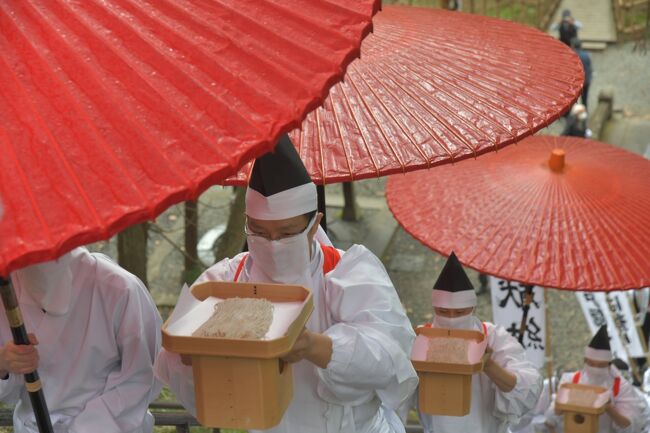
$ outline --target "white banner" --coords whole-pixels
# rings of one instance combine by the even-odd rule
[[[514,338],[518,339],[520,331],[520,326],[523,314],[522,304],[526,286],[520,283],[504,280],[490,276],[491,300],[493,312],[493,322],[504,327]],[[529,360],[538,368],[542,368],[544,364],[545,352],[545,338],[544,289],[540,287],[533,287],[533,301],[530,305],[523,342]]]
[[[644,357],[643,350],[635,326],[634,317],[630,307],[628,294],[619,291],[608,294],[601,292],[575,292],[586,319],[592,335],[605,323],[610,337],[610,345],[613,355],[629,363],[628,354],[632,357]]]

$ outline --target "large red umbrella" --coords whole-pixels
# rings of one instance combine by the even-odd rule
[[[54,258],[77,245],[104,239],[134,223],[153,218],[173,203],[196,197],[202,190],[233,173],[248,160],[271,149],[279,135],[299,125],[304,115],[322,102],[332,84],[341,79],[348,62],[358,55],[360,41],[371,28],[371,18],[380,0],[221,0],[217,1],[187,0],[156,2],[121,0],[101,1],[0,1],[0,198],[5,212],[0,224],[0,276],[25,265]]]
[[[565,45],[538,30],[503,20],[442,10],[401,7],[386,7],[374,18],[374,31],[362,44],[361,57],[350,65],[344,81],[333,87],[323,105],[309,114],[299,129],[292,131],[290,135],[315,182],[324,184],[374,177],[425,168],[471,157],[506,146],[540,129],[557,119],[579,96],[584,78],[582,65],[574,52]],[[229,179],[226,183],[244,185],[251,169],[248,165],[236,178]]]
[[[474,161],[389,178],[386,191],[389,206],[395,217],[407,232],[427,246],[447,256],[453,250],[463,264],[487,274],[532,285],[571,290],[602,291],[642,288],[650,284],[650,162],[640,156],[601,142],[571,137],[533,136],[510,148]]]
[[[371,30],[371,18],[379,6],[379,0],[214,0],[138,1],[10,0],[0,2],[0,291],[16,344],[29,344],[12,287],[5,278],[10,271],[37,262],[53,259],[75,246],[104,239],[134,223],[153,218],[171,204],[196,197],[202,190],[236,172],[246,161],[271,149],[279,136],[298,125],[306,113],[321,103],[331,85],[341,78],[348,63],[358,55],[360,40]],[[52,430],[37,371],[24,376],[41,433]]]

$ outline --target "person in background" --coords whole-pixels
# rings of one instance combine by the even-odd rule
[[[582,49],[582,44],[579,38],[575,37],[576,38],[571,39],[570,46],[574,49],[576,53],[579,57],[583,66],[585,76],[583,88],[581,96],[581,100],[586,110],[588,106],[588,99],[589,89],[592,81],[593,73],[592,63],[590,54],[586,51]]]
[[[456,433],[461,432],[484,433],[506,433],[509,426],[516,423],[533,409],[538,401],[542,385],[542,378],[532,363],[528,361],[523,347],[503,327],[487,322],[482,322],[474,315],[477,299],[472,284],[454,253],[452,251],[433,288],[432,301],[434,316],[431,326],[435,328],[470,329],[484,333],[488,341],[487,352],[488,356],[483,371],[472,378],[472,394],[470,414],[460,417],[430,415],[419,411],[420,421],[426,433]]]
[[[575,137],[588,138],[591,136],[591,132],[587,126],[588,115],[585,106],[581,104],[574,104],[569,113],[566,119],[566,123],[563,131],[561,135],[564,136],[571,136]]]
[[[643,398],[612,364],[612,357],[606,325],[602,325],[585,350],[584,365],[581,371],[564,373],[560,381],[560,386],[564,383],[584,384],[598,386],[605,388],[611,392],[611,401],[606,405],[606,410],[599,418],[599,433],[638,433],[644,422],[638,417],[645,409],[647,404]],[[546,412],[546,425],[551,433],[559,433],[564,431],[563,413],[555,408],[555,402],[553,401]]]
[[[29,335],[31,345],[14,345],[7,320],[0,320],[0,401],[16,405],[13,420],[15,433],[37,433],[38,429],[22,375],[38,369],[55,433],[152,433],[154,420],[146,408],[160,393],[161,385],[154,379],[153,364],[160,347],[161,318],[149,293],[140,280],[102,254],[89,252],[84,248],[77,248],[56,260],[34,265],[12,272],[11,277],[27,328],[35,332]]]
[[[578,37],[578,30],[583,26],[580,22],[574,19],[569,9],[562,10],[561,18],[560,22],[553,25],[551,29],[559,32],[558,36],[561,41],[568,46],[571,46],[571,40]]]
[[[279,141],[273,153],[267,153],[255,161],[246,196],[246,230],[249,253],[242,253],[231,259],[225,259],[208,269],[194,284],[206,281],[222,281],[263,282],[303,285],[311,290],[314,302],[314,310],[307,325],[291,350],[283,359],[293,364],[293,399],[278,426],[265,431],[276,433],[404,433],[405,427],[395,412],[417,387],[417,375],[410,362],[410,352],[415,336],[413,329],[387,273],[379,259],[363,246],[355,244],[346,251],[335,249],[319,225],[322,214],[317,212],[317,198],[316,189],[289,137],[285,135]],[[183,363],[179,355],[163,350],[156,361],[156,371],[159,378],[170,386],[187,409],[195,413],[194,384],[191,367]]]

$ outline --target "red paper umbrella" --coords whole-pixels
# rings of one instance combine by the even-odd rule
[[[171,204],[197,196],[203,189],[236,172],[246,161],[271,149],[280,134],[298,126],[306,113],[321,103],[331,85],[342,77],[347,63],[359,53],[360,40],[371,29],[371,17],[379,5],[379,0],[224,0],[134,1],[9,0],[0,2],[0,200],[5,210],[0,225],[0,276],[27,264],[52,259],[75,246],[105,238],[130,225],[154,217]]]
[[[344,81],[333,87],[323,106],[310,113],[299,130],[292,131],[291,136],[316,183],[330,183],[374,177],[429,167],[471,157],[500,148],[533,133],[553,121],[573,103],[580,93],[584,76],[582,66],[574,52],[565,45],[540,31],[507,21],[443,10],[397,7],[387,7],[374,18],[374,33],[363,41],[360,58],[351,64]],[[235,178],[227,181],[232,184],[245,184],[249,166]]]
[[[389,207],[404,229],[427,246],[445,255],[455,252],[461,262],[484,273],[529,284],[560,289],[602,291],[639,288],[650,285],[650,161],[624,150],[600,142],[570,137],[535,136],[526,139],[516,146],[478,160],[389,178],[386,191]],[[554,149],[560,149],[549,158]]]

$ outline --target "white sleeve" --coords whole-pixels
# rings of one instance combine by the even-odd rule
[[[547,379],[543,381],[542,390],[534,409],[523,415],[519,422],[517,424],[510,427],[511,431],[515,432],[516,431],[529,429],[529,426],[539,426],[544,424],[544,415],[551,401],[551,396],[548,384],[550,380]]]
[[[155,364],[155,374],[158,380],[169,386],[186,410],[196,417],[195,395],[192,368],[193,367],[182,364],[180,354],[172,353],[162,348],[157,358]]]
[[[17,375],[9,373],[7,379],[5,380],[0,379],[0,401],[9,405],[15,405],[21,397],[21,392],[24,387],[24,375]],[[5,321],[0,329],[0,344],[3,348],[8,342],[13,341],[11,333],[5,318]]]
[[[158,396],[161,386],[155,379],[153,372],[153,364],[160,347],[160,329],[162,322],[155,305],[143,284],[138,280],[132,280],[128,296],[122,296],[113,310],[113,327],[119,352],[121,356],[121,366],[109,374],[104,391],[97,397],[87,402],[82,412],[76,416],[69,428],[70,433],[85,433],[96,430],[99,425],[103,433],[118,433],[134,431],[142,427],[149,404]]]
[[[154,369],[156,378],[168,386],[187,410],[196,416],[195,397],[193,375],[191,366],[184,365],[181,361],[180,355],[168,351],[163,348],[157,356]],[[231,281],[238,264],[244,254],[240,254],[233,259],[225,259],[209,268],[197,278],[193,285],[207,281]]]
[[[24,384],[24,375],[8,374],[8,378],[4,380],[0,379],[0,401],[6,404],[11,405],[15,405],[21,396],[21,392],[23,388]]]
[[[514,388],[508,392],[501,391],[495,385],[495,415],[508,420],[515,422],[535,407],[541,393],[543,380],[539,372],[526,357],[525,351],[518,341],[511,336],[503,327],[488,324],[489,345],[493,351],[492,359],[500,366],[516,376],[516,383]]]
[[[545,419],[545,423],[553,426],[563,428],[563,413],[559,414],[555,413],[555,400],[557,396],[557,391],[552,397],[548,408],[544,414]],[[558,390],[560,385],[564,383],[571,383],[573,377],[576,372],[567,372],[562,375],[558,384]]]
[[[636,392],[631,384],[622,378],[619,395],[614,398],[613,406],[630,421],[630,425],[627,427],[620,427],[612,420],[613,429],[615,433],[638,433],[645,420],[641,419],[639,415],[643,413],[645,408],[646,403],[642,395]]]
[[[322,399],[335,403],[358,404],[367,400],[369,395],[376,393],[387,408],[396,409],[410,396],[417,386],[417,376],[410,361],[410,352],[415,336],[414,332],[388,276],[380,261],[364,247],[355,245],[344,254],[335,269],[327,276],[325,299],[335,323],[323,333],[332,339],[332,357],[326,369],[317,369],[320,379],[318,393]]]

